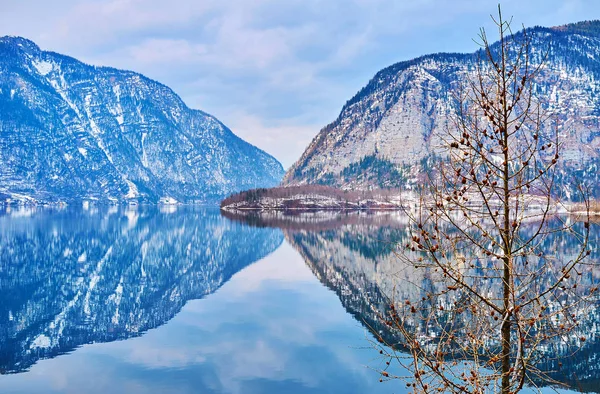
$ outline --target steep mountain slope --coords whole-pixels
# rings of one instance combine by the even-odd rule
[[[285,175],[283,185],[297,185],[311,183],[327,184],[345,188],[402,187],[415,185],[419,174],[431,164],[431,153],[438,144],[437,134],[447,129],[454,106],[453,91],[472,73],[478,54],[433,54],[393,65],[381,71],[354,97],[348,101],[335,121],[321,130],[298,161]],[[600,22],[596,21],[553,28],[537,27],[529,30],[532,41],[532,59],[537,63],[547,51],[546,64],[535,86],[536,94],[552,118],[547,127],[557,124],[563,144],[564,166],[561,170],[562,174],[573,174],[594,187],[594,195],[600,196],[598,172],[600,159]]]
[[[237,272],[275,250],[283,242],[283,234],[278,229],[255,229],[228,221],[216,211],[182,209],[164,212],[152,207],[136,210],[120,210],[112,208],[98,211],[84,211],[38,212],[28,216],[22,213],[6,215],[0,212],[0,374],[25,371],[39,359],[58,356],[87,343],[106,342],[140,336],[147,330],[164,324],[176,315],[189,300],[202,298],[216,291]]]
[[[189,109],[171,89],[134,72],[86,65],[72,58],[41,50],[32,42],[22,38],[6,37],[0,39],[0,202],[7,199],[44,201],[101,200],[135,200],[155,202],[165,199],[187,202],[213,202],[233,192],[256,187],[269,187],[278,184],[284,169],[273,157],[240,139],[215,118],[203,112]]]

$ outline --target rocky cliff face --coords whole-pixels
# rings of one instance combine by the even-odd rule
[[[122,210],[113,207],[108,210],[37,212],[22,211],[7,213],[0,211],[0,339],[0,374],[25,371],[39,359],[57,356],[88,343],[113,341],[142,335],[145,331],[164,324],[178,313],[187,301],[204,297],[216,291],[237,272],[275,250],[284,240],[280,230],[251,228],[224,219],[215,211],[180,209],[175,212],[172,206],[163,211],[153,208]]]
[[[119,201],[126,200],[148,201],[215,202],[233,192],[258,187],[272,187],[280,182],[284,169],[273,157],[240,139],[215,118],[203,112],[188,108],[171,89],[134,72],[86,65],[72,58],[41,50],[32,42],[21,38],[5,37],[0,40],[0,201],[11,200],[50,202],[81,200]]]
[[[354,97],[348,101],[335,121],[321,130],[301,157],[284,176],[284,185],[296,185],[312,183],[326,184],[346,188],[399,187],[414,186],[418,175],[430,165],[431,154],[440,143],[436,136],[453,125],[449,121],[454,108],[453,93],[472,73],[477,60],[477,54],[434,54],[393,65],[381,71]],[[546,62],[535,86],[536,95],[551,116],[548,128],[558,124],[563,146],[563,174],[573,175],[593,186],[595,195],[600,196],[598,172],[600,159],[600,22],[588,22],[554,28],[532,28],[529,32],[532,39],[532,59],[536,62],[548,51]]]

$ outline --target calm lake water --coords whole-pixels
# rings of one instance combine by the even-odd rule
[[[402,227],[388,224],[401,217],[363,218],[330,215],[289,220],[283,229],[250,225],[220,216],[219,210],[168,207],[127,209],[114,207],[83,210],[4,210],[0,214],[0,393],[405,393],[402,381],[380,382],[376,369],[383,365],[364,324],[377,325],[371,305],[383,302],[382,294],[394,287],[394,257],[391,246],[403,236]],[[584,352],[566,363],[566,375],[578,377],[577,389],[600,392],[600,348],[593,334]],[[596,319],[589,330],[596,331]]]

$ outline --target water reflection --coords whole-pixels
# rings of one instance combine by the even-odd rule
[[[234,265],[239,253],[255,256],[267,251],[261,245],[276,245],[284,238],[280,230],[247,228],[237,229],[241,224],[229,223],[211,214],[178,211],[165,219],[150,219],[151,214],[139,213],[136,226],[151,220],[159,227],[150,232],[162,233],[161,227],[172,222],[185,222],[185,232],[201,227],[200,233],[221,228],[220,235],[204,234],[204,238],[218,238],[220,242],[197,245],[211,250],[211,255],[221,253],[234,264],[231,270],[217,258],[213,262],[223,270],[223,284],[218,290],[202,299],[190,301],[166,324],[123,341],[99,342],[105,335],[103,326],[91,331],[88,339],[99,343],[82,346],[69,354],[41,360],[24,373],[14,373],[0,376],[0,392],[5,393],[206,393],[225,394],[274,393],[302,393],[327,394],[341,392],[351,394],[404,393],[402,389],[378,382],[378,374],[364,366],[373,366],[373,353],[365,341],[365,331],[344,309],[336,295],[318,281],[295,250],[286,243],[259,261],[243,268],[225,282],[229,274],[246,263]],[[139,305],[138,315],[145,315],[146,320],[161,312],[159,307]],[[51,216],[65,214],[59,212],[40,220],[39,230],[50,229],[55,220]],[[249,250],[260,250],[256,254],[234,249],[235,254],[227,251],[232,245],[231,240]],[[28,229],[32,223],[21,227],[14,218],[1,223]],[[200,294],[208,290],[201,280],[194,280]],[[65,287],[79,275],[68,275],[63,278]],[[65,223],[78,223],[84,219],[76,214]],[[179,264],[164,265],[163,271],[178,270]],[[159,291],[156,298],[161,299],[171,295],[171,291]],[[119,227],[127,229],[130,222],[126,215]],[[174,262],[179,258],[165,255],[164,259]],[[92,313],[99,312],[102,306],[91,307]],[[80,323],[75,321],[68,325],[78,329]],[[197,224],[204,221],[214,221],[215,225]],[[0,354],[9,353],[2,344]],[[32,338],[40,334],[36,333],[22,335]],[[107,310],[106,314],[112,319],[113,311]],[[211,291],[221,282],[215,281]]]
[[[137,336],[170,320],[188,300],[201,298],[216,291],[238,271],[275,250],[284,241],[281,232],[275,229],[255,229],[223,219],[218,212],[208,210],[147,208],[125,209],[113,207],[104,209],[41,211],[25,209],[0,211],[0,373],[13,373],[25,371],[38,360],[69,352],[82,344],[113,341]]]
[[[382,321],[381,316],[385,315],[390,297],[398,300],[420,298],[422,290],[435,285],[422,271],[400,263],[395,253],[397,245],[404,245],[411,236],[407,230],[405,218],[399,213],[364,213],[359,212],[338,214],[331,212],[320,214],[287,214],[280,212],[265,214],[251,212],[233,218],[258,227],[273,226],[283,228],[286,239],[303,257],[306,263],[321,282],[335,292],[348,312],[370,329],[377,332],[389,343],[399,342],[397,337]],[[600,303],[579,312],[580,324],[576,331],[560,343],[547,343],[547,363],[537,364],[540,369],[551,372],[550,377],[566,384],[577,391],[600,392],[600,371],[597,366],[597,360],[600,355]],[[543,239],[543,250],[556,250],[558,257],[567,258],[579,250],[580,246],[573,238],[563,237],[559,235]],[[580,283],[584,287],[598,286],[600,272],[590,269]],[[597,247],[600,243],[600,227],[592,225],[590,237],[590,246],[596,253],[592,256],[597,260]],[[541,269],[549,277],[559,271],[555,267],[547,266]],[[584,335],[588,340],[582,344],[577,339]],[[573,348],[581,345],[581,350],[572,354]],[[561,358],[562,366],[558,365],[557,356]]]
[[[91,207],[87,210],[27,211],[0,212],[0,367],[5,375],[0,377],[0,391],[13,393],[120,392],[295,393],[406,393],[402,385],[378,383],[378,374],[364,366],[378,368],[383,362],[368,343],[363,324],[394,338],[377,319],[389,295],[413,292],[406,279],[415,280],[416,273],[400,269],[393,253],[394,245],[407,237],[403,215],[393,213],[373,215],[349,214],[252,216],[250,226],[221,217],[218,212],[177,208],[98,209]],[[594,361],[600,353],[597,336],[599,317],[595,308],[584,323],[590,338],[583,350],[564,363],[561,378],[577,389],[598,391],[599,373]],[[288,242],[279,247],[285,235]]]

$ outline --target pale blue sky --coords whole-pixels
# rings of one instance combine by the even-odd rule
[[[471,52],[477,47],[472,40],[481,26],[490,27],[489,14],[495,12],[498,0],[116,0],[0,0],[0,35],[20,35],[33,40],[45,49],[67,54],[92,64],[113,66],[140,72],[173,88],[190,107],[201,109],[217,117],[243,138],[272,154],[288,167],[300,156],[306,146],[322,127],[336,118],[342,106],[379,70],[396,62],[432,52]],[[552,26],[583,20],[600,19],[600,0],[506,0],[501,2],[505,14],[514,16],[515,24]]]

